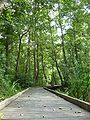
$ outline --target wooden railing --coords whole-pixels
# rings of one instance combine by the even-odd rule
[[[61,89],[61,86],[54,85],[56,86],[48,86],[43,89],[45,89],[55,94],[60,97],[61,97],[70,102],[86,110],[90,112],[90,103],[83,101],[73,97],[67,95],[57,91],[55,91],[55,89],[60,87]]]

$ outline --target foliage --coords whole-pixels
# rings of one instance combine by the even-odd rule
[[[9,76],[3,77],[2,73],[1,72],[0,70],[0,101],[5,99],[6,98],[11,96],[15,94],[20,91],[21,91],[21,89],[20,85],[16,84],[15,81],[12,85],[11,80]]]
[[[64,88],[66,88],[66,93],[70,95],[84,100],[89,101],[88,97],[87,97],[90,91],[90,16],[90,12],[89,1],[85,0],[81,1],[82,0],[66,0],[68,1],[62,0],[45,0],[47,1],[41,0],[37,0],[39,1],[33,0],[11,0],[10,2],[2,7],[0,13],[0,68],[1,72],[0,76],[1,88],[2,93],[5,93],[9,87],[8,91],[14,91],[20,87],[25,88],[31,86],[44,86],[50,84],[52,85],[59,84]],[[3,87],[3,86],[5,86],[5,91]]]

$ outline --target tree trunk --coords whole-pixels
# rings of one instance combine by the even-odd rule
[[[47,77],[45,71],[45,67],[43,57],[43,51],[41,47],[40,51],[41,49],[41,58],[42,64],[43,74],[46,81],[47,83]]]
[[[68,86],[69,78],[68,66],[67,61],[65,50],[64,37],[64,35],[61,21],[60,20],[62,16],[59,10],[60,10],[60,4],[58,3],[59,8],[58,6],[59,17],[58,22],[59,20],[59,25],[61,30],[61,34],[62,46],[62,50],[64,63],[63,69],[64,67],[64,82],[65,86]]]
[[[17,78],[19,67],[20,56],[21,48],[21,43],[23,36],[27,34],[28,31],[29,33],[30,26],[27,31],[26,31],[21,35],[19,35],[19,45],[17,57],[16,64],[16,72],[15,77]]]
[[[8,45],[9,47],[8,42],[8,40],[6,40],[5,51],[6,49],[6,59],[5,72],[5,76],[8,72],[8,56],[9,50]]]
[[[64,36],[62,26],[60,22],[59,22],[61,30],[61,35],[62,33],[61,37],[62,41],[62,48],[64,61],[66,68],[67,66],[67,61],[66,56],[65,49],[64,45],[65,47],[64,42]]]
[[[57,60],[55,51],[54,50],[54,55],[55,59],[54,59],[56,66],[56,67],[59,77],[60,78],[62,87],[63,87],[63,78],[59,69],[59,68]]]
[[[76,40],[76,36],[75,27],[73,32],[74,36],[74,47],[75,57],[78,62],[78,57],[77,46],[75,42]]]
[[[51,86],[57,85],[57,83],[54,72],[54,62],[52,62],[52,68],[51,81]],[[52,55],[53,55],[53,54],[52,53]]]
[[[31,69],[30,64],[30,34],[29,32],[29,36],[28,45],[28,62],[29,68],[28,72],[30,75],[30,67]]]
[[[37,43],[37,67],[36,67],[36,80],[38,80],[38,77],[39,77],[39,56],[38,56],[38,43]],[[37,41],[38,42],[38,41]]]
[[[49,23],[51,35],[52,45],[52,56],[54,53],[54,59],[53,59],[56,65],[56,67],[59,77],[60,78],[62,87],[63,87],[63,78],[60,71],[57,60],[55,49],[53,40],[51,28],[50,24]]]
[[[17,58],[16,63],[16,73],[15,77],[17,78],[19,66],[20,56],[21,47],[21,43],[22,37],[19,36],[19,45]]]
[[[36,51],[35,47],[33,51],[34,63],[34,79],[36,82]]]
[[[25,74],[30,74],[30,37],[29,35],[28,42],[27,55],[26,67]]]

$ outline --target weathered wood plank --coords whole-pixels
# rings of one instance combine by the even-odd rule
[[[61,97],[70,102],[76,105],[77,105],[82,108],[90,112],[90,103],[83,101],[73,97],[67,95],[59,92],[57,91],[55,91],[46,87],[45,89],[59,96],[60,97]]]
[[[16,99],[22,94],[28,90],[29,88],[26,89],[14,95],[9,98],[5,99],[5,100],[0,102],[0,110],[7,106],[9,104]]]
[[[42,88],[31,88],[31,90],[29,90],[23,94],[17,99],[14,101],[1,111],[3,114],[3,120],[90,120],[90,113],[69,102],[59,97],[54,94],[47,91]]]

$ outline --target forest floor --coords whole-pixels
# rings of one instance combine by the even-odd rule
[[[90,112],[88,112],[73,104],[53,94],[47,91],[42,88],[30,88],[30,89],[19,97],[6,107],[2,110],[0,111],[3,115],[3,120],[90,120]]]

